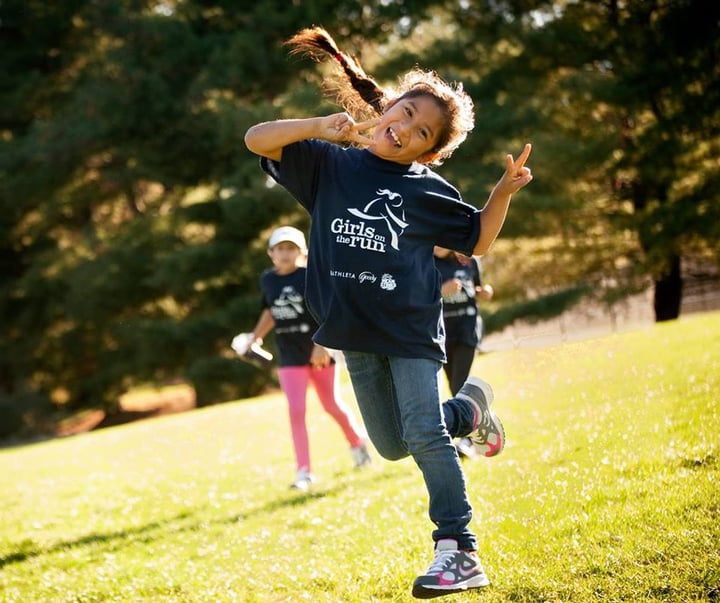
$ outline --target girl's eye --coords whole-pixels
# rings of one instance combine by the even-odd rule
[[[428,132],[424,129],[420,129],[419,131],[419,135],[425,140],[429,139],[428,138]]]
[[[405,111],[406,115],[411,116],[412,116],[412,112],[410,108],[406,107],[405,106]]]

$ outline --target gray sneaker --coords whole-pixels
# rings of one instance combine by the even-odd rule
[[[456,397],[470,401],[476,406],[476,426],[468,436],[479,454],[488,457],[496,456],[503,450],[505,443],[505,433],[502,423],[495,413],[490,410],[494,395],[489,384],[477,377],[471,376],[459,390]]]
[[[412,594],[415,598],[428,599],[464,591],[471,589],[484,587],[490,584],[476,553],[458,550],[457,543],[454,539],[442,539],[437,542],[435,550],[435,558],[426,573],[416,578],[413,584]]]

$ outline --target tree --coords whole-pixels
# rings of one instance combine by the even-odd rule
[[[330,25],[344,22],[343,32],[350,37],[373,30],[384,36],[380,23],[392,22],[408,10],[402,3],[367,7],[358,2],[256,3],[249,7],[236,2],[114,0],[55,2],[4,0],[0,7],[0,198],[3,220],[0,226],[0,261],[3,267],[1,288],[0,395],[20,400],[25,391],[73,407],[101,405],[112,411],[120,394],[135,385],[189,379],[196,387],[200,404],[256,394],[271,378],[240,363],[228,348],[233,334],[251,327],[259,309],[257,275],[266,265],[266,233],[283,221],[307,227],[307,217],[283,191],[267,187],[254,156],[245,151],[241,136],[250,124],[277,115],[284,96],[290,111],[307,98],[306,72],[315,73],[315,66],[289,62],[281,41],[301,27],[321,19]]]
[[[462,152],[482,158],[512,137],[519,143],[527,136],[537,144],[532,162],[537,176],[528,195],[514,205],[503,234],[497,268],[508,274],[523,274],[531,289],[508,282],[519,298],[579,282],[592,284],[596,295],[611,302],[643,287],[648,278],[654,281],[656,320],[665,320],[679,315],[682,254],[699,254],[718,262],[718,134],[720,126],[719,6],[692,0],[617,0],[543,3],[511,0],[504,2],[470,2],[459,5],[449,22],[462,24],[437,52],[450,54],[454,65],[460,65],[459,56],[466,56],[473,95],[478,100],[480,137],[476,134]],[[522,250],[522,259],[515,260],[509,251]]]
[[[308,217],[284,191],[269,185],[241,140],[246,128],[260,120],[333,111],[318,92],[325,67],[289,58],[281,42],[302,26],[324,24],[384,83],[416,64],[437,69],[445,78],[462,80],[477,103],[476,131],[441,170],[471,202],[482,206],[501,166],[503,154],[533,140],[535,182],[514,204],[501,240],[486,261],[502,299],[526,315],[547,315],[549,299],[562,308],[588,289],[609,302],[657,280],[658,318],[666,316],[663,300],[677,301],[680,258],[689,252],[719,258],[718,149],[718,6],[691,0],[541,2],[532,0],[360,2],[356,0],[246,3],[232,1],[70,0],[60,3],[2,0],[0,14],[0,398],[52,400],[74,406],[115,406],[119,395],[135,385],[185,379],[195,384],[201,404],[260,392],[271,380],[234,359],[228,344],[233,334],[252,327],[258,311],[257,275],[266,264],[265,237],[280,222],[308,226]]]
[[[0,389],[10,393],[31,389],[76,406],[101,404],[113,409],[120,393],[137,383],[166,381],[189,375],[199,384],[212,385],[203,375],[223,366],[231,387],[223,395],[253,393],[267,383],[267,378],[236,362],[222,347],[234,328],[241,328],[249,305],[257,304],[254,285],[260,257],[252,245],[271,220],[268,206],[232,204],[227,192],[248,185],[250,167],[236,159],[248,113],[241,102],[216,89],[219,68],[238,34],[227,26],[239,13],[217,22],[195,5],[186,4],[187,15],[175,18],[153,12],[154,2],[74,2],[59,6],[31,3],[3,3],[3,72],[10,75],[2,87],[3,101],[2,194],[5,223],[2,257],[12,269],[6,272],[2,292],[3,334]],[[217,392],[205,386],[207,397],[198,392],[202,401],[217,399]]]

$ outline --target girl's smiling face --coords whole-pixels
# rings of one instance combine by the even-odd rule
[[[283,241],[270,248],[267,252],[274,266],[276,273],[280,275],[289,274],[293,272],[299,267],[303,254],[299,247],[290,241]]]
[[[435,100],[431,96],[422,95],[418,96],[402,98],[389,105],[374,130],[374,142],[368,149],[380,158],[404,164],[409,164],[415,161],[423,163],[433,156],[432,150],[435,146],[445,125],[443,113]]]

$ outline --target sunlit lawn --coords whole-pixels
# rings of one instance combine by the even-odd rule
[[[191,602],[328,602],[413,601],[408,591],[415,575],[424,571],[431,559],[430,525],[421,476],[410,459],[390,464],[377,458],[370,470],[355,472],[341,434],[311,398],[309,414],[314,471],[321,480],[309,495],[289,491],[293,465],[284,398],[276,394],[37,444],[0,450],[0,602],[186,601]],[[493,383],[496,394],[495,408],[505,423],[509,443],[500,457],[465,464],[476,516],[473,525],[480,537],[480,554],[493,585],[481,592],[449,596],[444,600],[460,602],[720,601],[720,313],[694,316],[633,332],[547,348],[493,353],[478,357],[473,370]],[[354,402],[345,379],[345,396]]]

